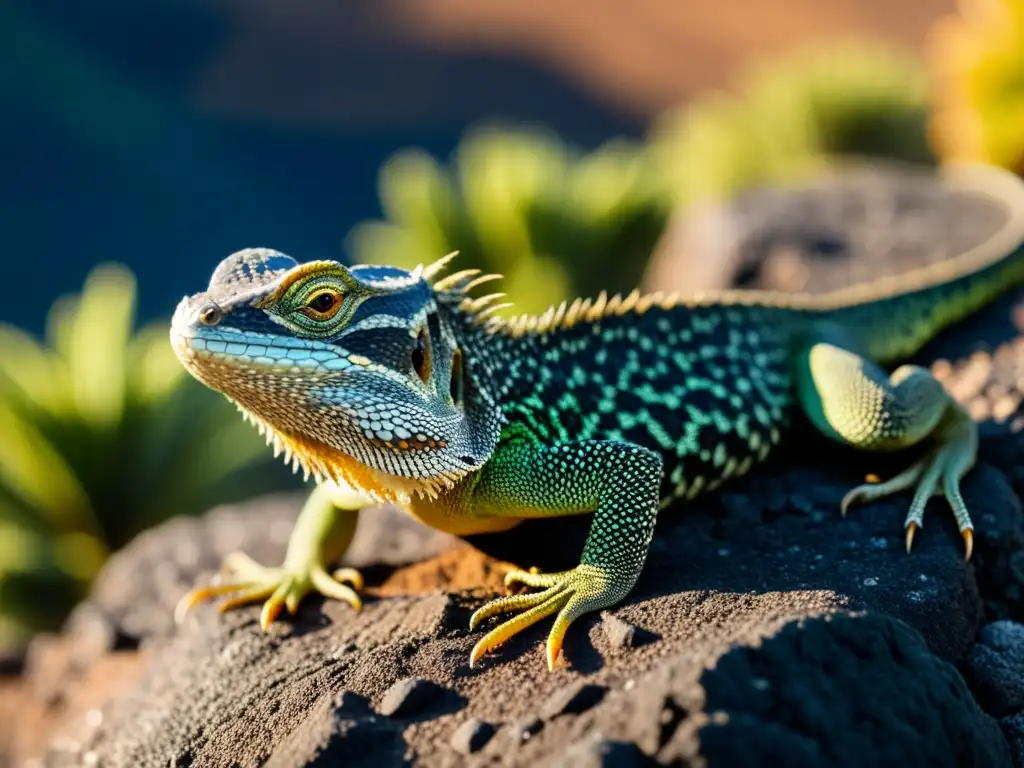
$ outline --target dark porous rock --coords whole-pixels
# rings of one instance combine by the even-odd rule
[[[774,291],[821,293],[900,274],[929,263],[945,260],[995,235],[1006,223],[1006,207],[993,197],[939,183],[932,169],[876,162],[857,169],[845,165],[803,185],[762,186],[742,194],[730,202],[681,209],[665,233],[646,271],[645,286],[652,290],[679,291],[685,294],[736,287]]]
[[[175,754],[201,765],[329,764],[327,755],[375,754],[368,745],[379,741],[382,764],[408,754],[422,765],[530,765],[559,758],[569,745],[591,738],[629,743],[658,762],[706,758],[711,765],[731,765],[741,744],[749,761],[799,747],[818,755],[831,740],[884,759],[903,749],[933,758],[947,752],[975,765],[995,765],[1009,749],[995,721],[978,708],[955,668],[933,655],[919,634],[901,622],[879,615],[850,614],[834,596],[811,590],[757,594],[685,589],[657,597],[641,597],[623,608],[630,620],[654,627],[663,638],[607,663],[588,650],[586,632],[579,631],[567,645],[570,667],[548,673],[536,632],[508,644],[515,648],[474,674],[466,662],[476,636],[444,627],[447,599],[442,595],[369,601],[359,616],[333,602],[322,605],[326,623],[303,618],[259,632],[256,610],[223,614],[201,608],[163,648],[153,649],[148,669],[131,689],[108,704],[101,724],[83,747],[109,766],[149,765]],[[510,724],[507,738],[493,739],[469,757],[451,741],[452,730],[468,718]],[[395,708],[394,718],[370,713],[364,700],[381,701],[378,712],[392,711],[390,698],[407,707],[415,696],[388,694],[398,682],[402,691],[433,688],[423,707]],[[339,655],[335,649],[358,637],[356,648]]]
[[[992,714],[998,716],[1014,713],[1024,709],[1024,624],[1007,621],[999,621],[986,625],[981,631],[978,642],[971,650],[967,658],[965,674],[981,704]]]
[[[1008,765],[1009,751],[994,720],[981,711],[955,667],[931,655],[919,634],[900,622],[881,616],[855,617],[841,615],[790,625],[757,648],[739,648],[723,656],[702,678],[707,710],[726,714],[722,721],[709,723],[697,732],[702,754],[719,765],[752,765],[747,738],[752,735],[759,743],[757,764],[770,761],[773,754],[789,764],[787,755],[813,757],[809,764],[910,765]],[[669,758],[686,753],[691,735],[684,731],[678,744],[671,738],[658,757]],[[900,731],[917,734],[920,738],[893,738]]]
[[[84,666],[109,651],[133,647],[133,643],[119,634],[117,625],[102,610],[97,604],[86,600],[75,607],[65,623],[64,631],[75,638],[75,653],[78,663]]]
[[[839,514],[842,495],[870,474],[888,478],[905,468],[911,456],[861,453],[829,442],[800,422],[768,464],[712,495],[662,510],[644,571],[631,593],[613,609],[615,618],[635,629],[632,647],[624,653],[609,619],[589,613],[570,626],[557,669],[549,673],[543,648],[550,618],[517,634],[470,669],[469,652],[499,617],[470,633],[469,615],[496,592],[502,562],[552,571],[576,566],[591,521],[587,516],[528,521],[505,533],[472,537],[473,550],[409,525],[393,547],[400,518],[364,512],[352,561],[368,569],[364,610],[315,597],[263,633],[257,605],[223,614],[201,605],[176,629],[170,619],[174,603],[199,572],[214,570],[224,552],[241,548],[262,562],[279,562],[299,500],[270,500],[192,521],[174,521],[141,537],[111,560],[90,600],[121,637],[142,639],[139,677],[102,707],[102,716],[75,748],[108,768],[160,765],[255,766],[274,760],[313,764],[379,747],[380,765],[399,760],[421,766],[518,766],[651,760],[661,764],[752,765],[1008,765],[1021,744],[1019,715],[996,720],[979,707],[955,665],[962,665],[988,704],[993,700],[968,660],[982,624],[1023,614],[1024,542],[1020,496],[1024,491],[1024,341],[1019,294],[1008,296],[938,338],[917,356],[982,423],[980,461],[963,481],[963,495],[976,523],[975,550],[970,563],[946,501],[933,499],[911,554],[905,553],[903,524],[912,494],[905,493]],[[744,203],[750,221],[787,223],[791,232],[739,228],[737,248],[775,266],[741,268],[736,282],[784,290],[837,288],[843,276],[874,277],[935,260],[982,241],[998,227],[1000,211],[983,200],[957,200],[916,176],[897,181],[892,173],[854,178],[793,197],[776,190]],[[386,717],[379,713],[391,687],[408,677],[429,682],[436,694],[415,715]],[[500,726],[498,735],[468,755],[451,736],[471,719]],[[398,567],[390,582],[419,585],[400,593],[379,588],[381,571]],[[993,640],[979,645],[1007,665],[1018,657]],[[592,686],[604,693],[583,707],[570,703]],[[62,741],[55,737],[50,756],[58,764]],[[1017,696],[1000,689],[1003,706]],[[865,261],[851,270],[848,255]]]
[[[462,755],[469,755],[479,751],[490,741],[495,731],[494,726],[477,718],[469,718],[456,729],[450,738],[450,745],[456,752]]]
[[[882,743],[934,758],[944,749],[984,766],[1008,755],[1006,740],[993,720],[978,710],[955,670],[938,659],[962,663],[972,645],[983,614],[977,574],[986,550],[980,538],[973,564],[964,564],[958,531],[936,499],[911,556],[903,551],[901,529],[907,498],[894,498],[838,516],[838,503],[848,486],[879,466],[856,455],[815,442],[809,457],[796,448],[770,469],[733,484],[729,506],[712,497],[662,514],[645,571],[633,592],[614,612],[620,620],[657,638],[626,653],[610,648],[598,614],[578,619],[566,637],[563,664],[550,674],[544,659],[545,622],[514,637],[470,672],[468,654],[483,630],[467,632],[468,617],[487,595],[442,594],[367,599],[361,614],[338,602],[310,599],[297,616],[260,632],[257,606],[220,615],[212,606],[197,607],[173,636],[147,647],[147,670],[131,688],[106,705],[102,722],[81,747],[112,767],[166,763],[167,755],[209,766],[254,766],[292,754],[314,762],[320,755],[349,754],[379,738],[382,764],[400,754],[421,765],[531,765],[561,759],[568,747],[592,738],[633,744],[648,758],[732,765],[742,745],[744,764],[769,762],[784,752],[787,765],[813,764],[832,737],[885,759]],[[328,704],[346,690],[380,703],[394,683],[413,676],[450,690],[418,715],[394,718],[334,715]],[[1011,504],[996,514],[1015,518],[1014,493],[992,494],[998,469],[968,475],[963,490],[972,509]],[[604,687],[605,697],[585,711],[540,720],[539,706],[578,684]],[[452,746],[451,733],[468,718],[504,725],[499,736],[468,756]],[[546,537],[576,553],[586,525],[533,537],[529,566]],[[827,711],[835,731],[820,733],[790,719],[813,716]]]
[[[596,705],[604,696],[607,690],[604,686],[587,683],[581,679],[554,693],[540,708],[540,715],[546,719],[568,714],[578,714],[587,710]]]
[[[112,625],[122,647],[130,647],[150,639],[166,638],[174,633],[174,608],[180,597],[204,575],[216,573],[225,554],[239,549],[260,561],[275,564],[279,562],[302,501],[301,495],[283,494],[218,508],[201,518],[175,518],[137,536],[130,545],[111,557],[93,584],[89,599],[79,608],[102,616]],[[69,630],[74,636],[79,632],[76,609]]]
[[[408,677],[398,681],[392,685],[384,695],[379,707],[380,714],[390,717],[406,717],[420,714],[443,701],[446,690],[428,680],[412,677]]]

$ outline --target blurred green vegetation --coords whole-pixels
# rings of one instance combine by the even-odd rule
[[[81,596],[107,556],[143,529],[172,516],[202,513],[211,506],[298,484],[228,401],[192,380],[176,360],[168,340],[166,323],[158,323],[133,333],[135,282],[131,273],[117,265],[100,265],[91,272],[80,295],[58,299],[49,312],[46,345],[14,327],[0,326],[0,528],[0,643],[15,641],[30,631],[54,627]]]
[[[852,42],[796,52],[753,69],[732,94],[708,93],[663,116],[644,143],[613,141],[587,154],[574,149],[542,129],[488,127],[467,133],[446,167],[421,150],[409,149],[395,154],[380,171],[379,192],[385,220],[363,223],[351,232],[347,244],[353,262],[394,264],[409,268],[454,250],[460,251],[459,268],[473,267],[507,276],[501,287],[516,302],[512,312],[537,311],[575,295],[594,295],[601,290],[629,291],[636,285],[672,211],[701,199],[727,197],[755,185],[795,179],[817,172],[837,158],[852,156],[879,157],[923,164],[933,162],[927,141],[927,75],[919,62],[868,42]]]
[[[958,12],[939,20],[934,26],[929,42],[929,65],[934,74],[934,110],[930,128],[933,142],[942,160],[982,162],[1001,166],[1019,172],[1024,172],[1024,18],[1024,2],[1020,0],[960,0]]]
[[[500,289],[516,298],[518,311],[539,311],[577,291],[595,293],[602,288],[635,284],[666,220],[668,208],[643,148],[618,139],[588,154],[579,153],[545,130],[488,127],[470,132],[462,141],[447,169],[421,150],[409,149],[395,154],[380,171],[379,194],[386,221],[363,223],[349,235],[349,248],[353,262],[393,264],[408,267],[428,263],[453,250],[460,251],[459,268],[475,267],[506,276]]]
[[[763,184],[792,181],[822,172],[828,164],[847,158],[875,158],[922,164],[935,162],[927,140],[928,80],[924,66],[918,60],[867,41],[849,41],[807,48],[756,66],[742,78],[734,94],[708,93],[665,115],[651,131],[650,148],[665,179],[668,194],[681,206],[703,199],[726,199],[746,189]]]

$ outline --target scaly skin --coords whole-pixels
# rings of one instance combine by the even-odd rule
[[[956,185],[992,195],[1008,209],[1005,229],[982,246],[945,263],[893,280],[820,297],[730,292],[683,301],[659,295],[578,301],[538,317],[501,320],[488,316],[499,294],[470,299],[470,291],[491,278],[470,270],[440,278],[451,257],[415,271],[317,262],[301,265],[274,250],[251,249],[231,255],[218,267],[207,291],[181,301],[172,325],[171,342],[191,374],[236,402],[295,466],[314,476],[318,484],[297,524],[282,568],[265,568],[238,554],[225,563],[235,580],[186,595],[181,610],[206,597],[237,592],[222,608],[264,600],[263,627],[313,589],[358,607],[359,574],[347,568],[328,578],[326,566],[341,557],[354,531],[358,508],[373,501],[393,501],[432,527],[458,534],[504,530],[527,518],[593,513],[579,567],[557,575],[513,570],[506,579],[541,591],[495,599],[473,614],[471,627],[501,612],[518,614],[485,634],[472,651],[471,664],[523,628],[557,612],[547,643],[547,663],[554,668],[568,626],[580,615],[616,604],[628,594],[642,571],[659,507],[711,491],[767,458],[802,412],[824,435],[863,450],[894,451],[923,442],[928,448],[917,463],[884,484],[854,488],[842,507],[915,488],[905,526],[908,551],[931,495],[943,495],[954,512],[970,557],[973,527],[958,486],[975,459],[976,427],[927,370],[903,365],[890,376],[879,365],[898,363],[935,334],[1024,280],[1024,188],[1017,179],[990,169],[959,170]]]

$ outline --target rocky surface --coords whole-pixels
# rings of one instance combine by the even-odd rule
[[[898,274],[930,262],[943,260],[987,239],[1005,223],[1005,212],[985,197],[936,183],[934,174],[926,168],[876,162],[872,165],[840,167],[803,186],[784,191],[770,187],[751,189],[727,205],[708,203],[678,212],[673,218],[647,268],[645,283],[649,289],[680,290],[689,293],[735,286],[787,292],[823,292]]]
[[[29,659],[26,675],[31,700],[63,716],[44,753],[48,765],[512,765],[956,765],[1003,766],[1024,758],[1024,721],[1020,691],[1023,552],[1020,495],[1024,487],[1019,405],[1024,395],[1024,344],[1015,325],[1020,295],[1007,297],[931,345],[921,356],[984,423],[980,463],[964,482],[964,495],[977,525],[975,557],[966,565],[952,518],[936,500],[910,557],[903,552],[904,496],[838,515],[839,498],[869,472],[887,477],[907,458],[855,455],[805,430],[764,469],[706,499],[662,514],[644,576],[622,606],[577,621],[568,634],[563,664],[549,674],[541,646],[549,621],[528,630],[470,671],[468,653],[480,633],[467,631],[469,614],[499,587],[503,561],[552,568],[574,564],[586,532],[586,519],[533,521],[505,534],[471,539],[473,547],[412,528],[393,510],[367,511],[351,558],[367,568],[367,599],[360,615],[342,604],[307,598],[296,617],[259,632],[256,607],[223,615],[203,605],[177,629],[166,620],[177,596],[227,550],[242,547],[266,562],[280,559],[297,501],[274,499],[156,528],[120,553],[68,628],[63,661],[42,650]],[[85,702],[70,692],[113,655],[135,659],[119,689]],[[810,262],[815,269],[843,269],[839,258]]]

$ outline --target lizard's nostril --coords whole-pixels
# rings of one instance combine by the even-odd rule
[[[202,307],[199,312],[199,319],[204,325],[211,326],[215,326],[223,319],[223,312],[217,304],[211,303]]]

